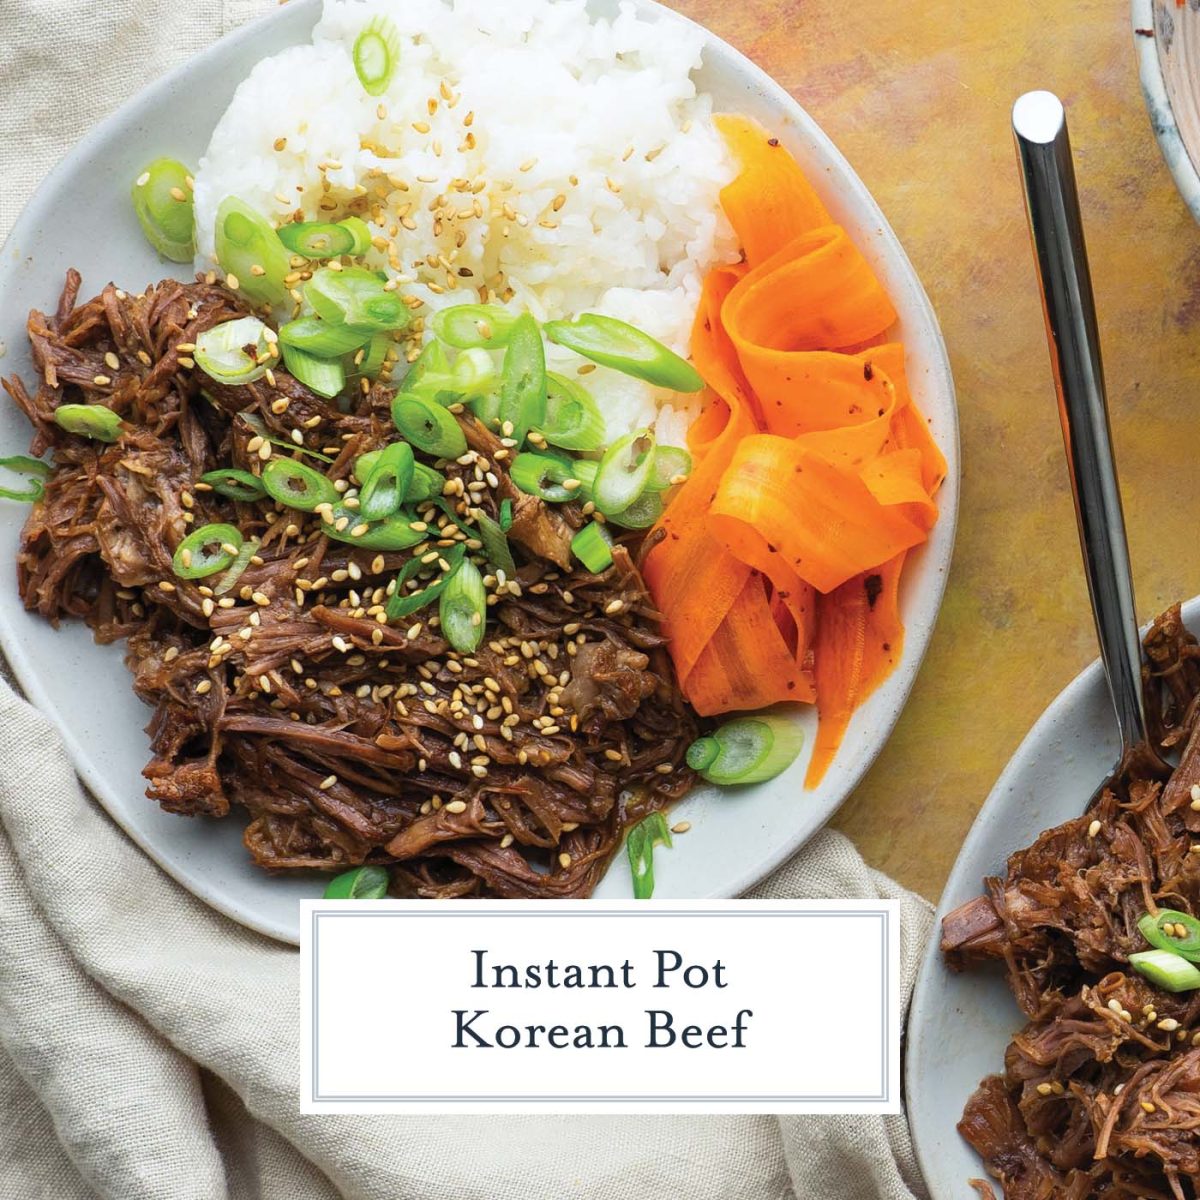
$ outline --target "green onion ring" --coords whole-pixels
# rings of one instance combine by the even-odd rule
[[[293,459],[275,457],[263,471],[262,481],[267,492],[272,498],[289,508],[310,512],[323,504],[333,505],[339,502],[340,495],[330,480],[324,475],[305,464]]]
[[[380,520],[395,513],[402,505],[410,489],[415,471],[415,463],[411,447],[406,442],[396,442],[384,449],[362,486],[359,498],[359,511],[362,518],[369,521]]]
[[[442,634],[454,649],[463,654],[473,653],[483,641],[486,621],[486,594],[481,574],[471,559],[465,559],[450,577],[439,598],[439,615]]]
[[[244,543],[243,535],[235,526],[222,523],[205,525],[193,531],[178,544],[173,557],[173,569],[176,576],[186,580],[201,579],[225,570],[233,564]]]
[[[52,469],[50,465],[37,459],[23,455],[0,458],[0,467],[27,478],[30,483],[26,491],[0,487],[0,497],[20,502],[37,503],[44,497],[45,490],[43,481],[51,477]]]
[[[121,435],[123,424],[120,417],[110,409],[100,404],[67,404],[58,406],[54,413],[54,422],[66,432],[108,443],[116,442]]]
[[[266,489],[259,477],[248,471],[232,468],[224,468],[211,471],[200,476],[199,482],[209,485],[213,491],[227,498],[245,502],[252,502],[261,499],[266,493]]]

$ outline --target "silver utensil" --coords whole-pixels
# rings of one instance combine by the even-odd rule
[[[1112,447],[1094,301],[1064,107],[1058,97],[1044,90],[1023,94],[1013,106],[1012,123],[1023,184],[1084,564],[1102,660],[1121,738],[1121,756],[1111,778],[1120,777],[1135,761],[1143,771],[1167,774],[1169,769],[1148,737],[1143,689],[1142,661],[1123,512]]]

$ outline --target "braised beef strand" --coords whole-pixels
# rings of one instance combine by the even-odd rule
[[[1143,776],[1134,763],[1108,785],[1091,811],[1041,835],[1033,845],[1010,856],[1005,876],[985,880],[986,894],[950,913],[943,921],[942,950],[957,969],[988,959],[1003,963],[1009,985],[1028,1023],[1007,1048],[1003,1074],[986,1078],[965,1109],[959,1130],[984,1160],[1007,1200],[1193,1200],[1200,1195],[1200,992],[1173,994],[1154,987],[1129,967],[1129,954],[1147,948],[1136,924],[1143,913],[1167,907],[1200,916],[1200,804],[1191,789],[1200,783],[1200,645],[1184,628],[1177,605],[1156,620],[1146,637],[1148,699],[1157,740],[1165,750],[1183,746],[1180,762],[1168,781]]]
[[[599,577],[571,564],[569,538],[584,519],[575,503],[553,508],[515,489],[505,469],[508,453],[496,436],[463,414],[471,452],[447,465],[448,502],[465,512],[464,496],[494,517],[506,498],[513,503],[511,542],[518,570],[488,610],[487,637],[474,656],[455,653],[428,622],[436,607],[389,624],[380,622],[386,587],[413,553],[375,553],[328,539],[319,519],[265,502],[237,503],[197,484],[201,474],[219,467],[250,469],[275,450],[260,432],[334,458],[330,478],[347,480],[356,457],[393,439],[387,388],[376,383],[345,413],[281,370],[245,387],[222,387],[195,369],[188,354],[200,333],[245,311],[220,285],[165,281],[136,296],[111,286],[78,305],[79,275],[72,270],[55,314],[31,313],[28,329],[39,380],[31,393],[17,377],[2,382],[33,424],[32,453],[54,452],[54,471],[24,528],[17,575],[25,606],[55,624],[64,616],[84,619],[102,643],[125,639],[135,693],[152,707],[148,795],[170,812],[224,818],[237,805],[249,814],[244,844],[265,869],[333,871],[364,863],[391,865],[395,892],[415,896],[581,897],[591,893],[631,822],[684,796],[695,780],[684,759],[698,725],[678,690],[655,612],[634,562],[637,539],[615,546],[613,567]],[[214,593],[218,577],[188,582],[172,574],[172,555],[189,528],[226,521],[262,544],[228,595]],[[110,446],[64,433],[52,420],[60,403],[106,404],[127,422],[120,440]],[[431,508],[428,550],[452,545],[453,524]]]

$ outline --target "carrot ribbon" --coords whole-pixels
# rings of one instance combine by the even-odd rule
[[[898,318],[865,258],[831,217],[793,157],[759,127],[740,117],[716,118],[741,170],[720,199],[744,249],[745,263],[709,273],[692,333],[692,360],[708,384],[703,410],[688,433],[695,469],[667,508],[643,570],[662,614],[682,691],[701,715],[762,708],[779,701],[816,702],[821,720],[806,783],[814,787],[833,759],[856,708],[892,671],[904,645],[898,595],[905,556],[926,539],[938,516],[934,496],[946,472],[946,463],[907,388],[902,344],[884,339]]]

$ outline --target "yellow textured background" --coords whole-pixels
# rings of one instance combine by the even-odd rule
[[[956,381],[961,425],[963,491],[954,565],[936,634],[908,707],[882,757],[833,823],[854,840],[871,863],[936,900],[972,820],[1008,758],[1046,704],[1096,654],[1009,125],[1010,103],[1025,89],[1054,89],[1067,103],[1103,341],[1112,423],[1123,487],[1140,618],[1200,590],[1200,467],[1196,453],[1200,407],[1200,231],[1173,188],[1142,103],[1126,0],[674,0],[679,7],[748,54],[793,93],[838,144],[880,203],[912,259],[939,314]],[[1083,798],[1097,781],[1081,782]]]

